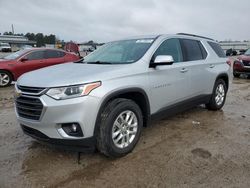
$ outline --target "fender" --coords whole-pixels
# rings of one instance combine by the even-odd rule
[[[100,116],[106,105],[112,98],[115,98],[121,95],[128,93],[139,93],[143,95],[146,101],[146,107],[147,105],[146,111],[143,111],[143,108],[142,111],[144,116],[145,116],[146,113],[146,117],[144,117],[144,121],[144,125],[146,126],[150,119],[150,105],[148,97],[146,93],[143,89],[135,87],[131,88],[128,88],[119,90],[112,93],[107,96],[106,96],[101,105],[98,111],[98,112],[95,124],[94,133],[95,138],[96,136],[97,135],[100,123]]]
[[[225,78],[226,79],[225,82],[227,87],[227,91],[229,87],[229,75],[226,73],[221,73],[216,77],[215,81],[215,83],[217,79],[218,80],[220,78]]]

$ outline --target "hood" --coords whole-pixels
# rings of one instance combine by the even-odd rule
[[[12,60],[0,59],[0,69],[5,67],[5,68],[9,66],[10,64],[10,66],[15,62]]]
[[[129,68],[133,64],[119,65],[103,65],[93,64],[71,63],[65,63],[67,64],[62,64],[41,69],[27,73],[23,75],[18,79],[17,83],[18,85],[36,87],[57,87],[70,85],[74,85],[97,81],[102,81],[111,79],[114,77],[121,77],[129,74],[130,71],[134,69]]]
[[[8,60],[1,58],[0,59],[0,63],[7,63],[11,61],[12,60]]]
[[[250,61],[250,56],[244,55],[242,55],[238,57],[239,60],[248,61]]]

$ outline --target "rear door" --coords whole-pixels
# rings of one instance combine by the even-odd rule
[[[152,114],[163,109],[168,106],[184,100],[187,96],[187,92],[189,87],[189,72],[187,68],[185,63],[183,62],[183,58],[182,51],[179,39],[174,38],[168,39],[163,42],[158,48],[155,52],[153,56],[151,62],[159,55],[171,55],[174,59],[174,63],[171,65],[164,65],[158,66],[154,68],[149,68],[149,80],[151,91],[150,99],[152,106]]]
[[[209,83],[210,83],[207,78],[209,77],[207,74],[206,69],[206,65],[205,60],[207,56],[207,53],[201,42],[199,40],[187,39],[180,39],[182,48],[184,61],[186,62],[187,68],[190,72],[189,74],[190,76],[190,82],[188,90],[189,99],[190,98],[205,94],[207,89]]]
[[[65,61],[65,52],[57,50],[49,49],[50,50],[46,50],[45,53],[46,60],[45,64],[47,64],[44,66],[48,66],[64,63]]]

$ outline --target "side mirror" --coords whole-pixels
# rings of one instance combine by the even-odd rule
[[[172,56],[170,55],[160,55],[156,56],[156,57],[153,63],[150,63],[150,67],[151,67],[155,68],[156,66],[165,65],[172,65],[174,62],[174,60]]]
[[[20,61],[23,62],[24,62],[28,60],[28,58],[23,57],[23,59],[22,57]]]

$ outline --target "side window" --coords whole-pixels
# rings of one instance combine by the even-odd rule
[[[207,53],[206,51],[200,42],[196,40],[186,39],[181,39],[182,46],[184,55],[184,60],[187,61],[193,61],[205,59],[207,55]]]
[[[181,47],[179,40],[180,39],[168,39],[162,43],[156,51],[153,56],[153,60],[159,55],[171,55],[173,58],[175,63],[178,62],[182,62],[183,60],[182,52]]]
[[[207,59],[206,58],[208,54],[201,42],[199,42],[200,48],[202,53],[203,59]]]
[[[32,52],[25,57],[29,60],[35,60],[44,59],[44,51],[36,51]]]
[[[222,57],[226,57],[226,56],[220,45],[218,43],[212,42],[209,41],[208,43],[214,51],[218,56],[224,58]]]
[[[58,50],[59,54],[59,57],[64,57],[66,55],[65,52],[59,51]]]
[[[60,51],[54,50],[47,50],[46,53],[46,58],[59,58],[64,56],[65,54],[65,53]]]

